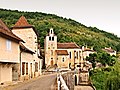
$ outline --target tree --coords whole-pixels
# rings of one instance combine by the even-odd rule
[[[86,57],[86,61],[87,60],[92,63],[92,67],[95,68],[96,67],[97,55],[96,53],[92,53],[94,54],[89,54],[89,57]]]
[[[105,86],[105,90],[119,90],[120,88],[120,81],[119,77],[116,76],[112,77],[110,76],[107,80]]]

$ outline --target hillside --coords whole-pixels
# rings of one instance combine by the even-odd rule
[[[119,39],[116,35],[103,31],[104,30],[100,30],[95,27],[88,27],[80,23],[75,21],[75,20],[63,18],[53,14],[49,14],[38,12],[25,12],[14,10],[12,10],[0,9],[0,18],[10,27],[12,27],[22,14],[23,15],[27,18],[27,19],[30,24],[34,25],[40,36],[39,38],[42,48],[44,44],[44,38],[48,32],[49,30],[49,28],[53,27],[56,35],[58,36],[58,42],[75,42],[80,46],[84,45],[93,46],[95,50],[99,51],[102,48],[107,47],[111,47],[115,49],[116,50],[120,51],[120,37]]]

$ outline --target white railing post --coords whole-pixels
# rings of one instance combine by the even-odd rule
[[[62,76],[60,75],[62,74],[57,74],[57,78],[58,90],[61,90],[61,88],[64,90],[69,90],[68,87],[65,82]]]

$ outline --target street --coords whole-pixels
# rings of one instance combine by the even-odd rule
[[[51,74],[49,75],[44,75],[39,77],[38,79],[34,80],[31,81],[27,83],[23,83],[19,85],[11,87],[9,87],[3,90],[55,90],[55,86],[56,80],[57,75],[55,74]]]

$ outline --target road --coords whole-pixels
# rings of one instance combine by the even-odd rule
[[[95,90],[90,86],[76,86],[75,85],[74,90]]]
[[[32,80],[29,82],[20,84],[20,85],[12,87],[13,88],[7,88],[3,90],[55,90],[55,86],[56,80],[57,75],[55,74],[51,74],[49,75],[45,75],[41,76],[37,79],[36,80]]]

